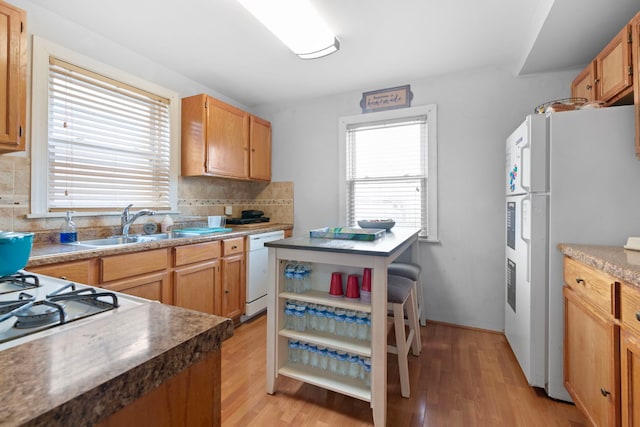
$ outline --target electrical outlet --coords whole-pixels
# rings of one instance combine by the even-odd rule
[[[233,206],[225,206],[225,210],[224,211],[225,215],[232,215],[233,212],[232,207]]]

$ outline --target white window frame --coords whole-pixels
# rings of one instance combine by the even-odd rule
[[[339,134],[339,154],[338,158],[339,178],[339,192],[338,217],[343,225],[347,222],[347,191],[346,178],[347,168],[346,164],[347,160],[347,131],[350,126],[363,124],[396,120],[409,119],[418,116],[426,116],[427,120],[427,197],[426,204],[428,236],[420,236],[421,240],[437,242],[438,238],[437,177],[437,107],[435,103],[423,106],[418,106],[407,108],[350,116],[341,117],[338,124]]]
[[[80,54],[34,35],[32,46],[33,55],[32,66],[31,167],[31,209],[28,218],[40,218],[65,216],[65,212],[49,212],[47,188],[48,180],[48,95],[49,57],[53,56],[67,62],[160,96],[170,100],[169,112],[170,116],[170,203],[171,209],[165,212],[177,212],[179,167],[180,157],[180,99],[177,93],[133,75]],[[79,211],[73,216],[87,216],[120,215],[120,210],[103,212],[91,211]]]

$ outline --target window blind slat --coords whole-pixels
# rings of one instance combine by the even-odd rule
[[[427,172],[426,167],[427,163],[426,116],[379,123],[369,123],[350,126],[347,130],[347,221],[350,226],[355,226],[360,219],[377,218],[393,218],[398,226],[408,226],[421,228],[426,231],[427,218],[426,205]]]
[[[168,100],[131,87],[87,70],[52,59],[49,70],[48,173],[49,206],[53,209],[84,208],[107,208],[120,207],[127,203],[133,203],[140,207],[170,208],[170,137]]]

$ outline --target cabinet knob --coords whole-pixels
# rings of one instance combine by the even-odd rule
[[[587,90],[591,90],[592,89],[592,85],[591,84],[587,84],[586,87]]]
[[[603,388],[601,388],[600,391],[602,395],[606,397],[610,395],[611,393],[605,389]]]
[[[239,247],[235,245],[231,247],[233,248],[231,249],[236,249]]]
[[[585,285],[585,281],[584,280],[580,278],[576,278],[576,283]]]
[[[224,292],[225,294],[229,294],[229,290],[225,290]]]
[[[635,316],[638,321],[640,321],[640,311],[636,312]]]

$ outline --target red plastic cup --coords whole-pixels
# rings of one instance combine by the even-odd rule
[[[338,272],[333,272],[331,278],[330,288],[329,293],[330,296],[338,297],[342,297],[343,295],[342,273]]]
[[[360,276],[353,274],[348,276],[346,292],[345,297],[347,298],[356,299],[360,297],[358,280]]]
[[[371,292],[371,269],[369,268],[364,268],[362,282],[362,291]]]

